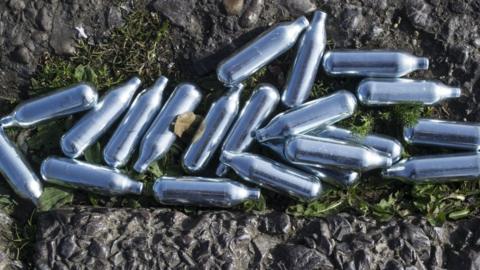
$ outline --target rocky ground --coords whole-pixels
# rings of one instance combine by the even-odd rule
[[[480,33],[477,25],[480,18],[480,1],[418,0],[399,1],[389,0],[319,0],[314,3],[307,0],[185,0],[123,1],[115,0],[61,1],[57,0],[41,1],[9,0],[0,2],[0,114],[11,108],[11,104],[32,95],[31,79],[49,58],[56,57],[70,58],[77,54],[79,43],[94,47],[105,46],[104,42],[116,28],[121,27],[130,13],[143,9],[169,21],[170,29],[155,64],[168,74],[175,74],[176,80],[190,79],[195,80],[210,76],[219,61],[274,23],[307,13],[319,8],[328,13],[328,28],[329,48],[398,48],[431,58],[431,69],[412,75],[418,78],[437,78],[449,84],[462,86],[462,98],[434,109],[434,115],[445,119],[480,121],[480,112],[477,99],[480,94]],[[42,269],[93,268],[114,266],[124,269],[137,264],[146,269],[157,267],[175,267],[192,268],[199,263],[212,268],[302,268],[306,269],[329,268],[367,269],[372,268],[402,269],[445,268],[478,269],[478,218],[446,223],[440,227],[430,227],[423,218],[394,219],[388,223],[378,222],[370,218],[356,217],[346,213],[325,218],[299,219],[277,212],[259,215],[231,212],[184,213],[173,210],[138,210],[74,208],[43,213],[39,216],[34,260],[25,263]],[[13,220],[5,215],[0,215],[0,266],[21,267],[14,252],[6,251],[14,236]],[[282,88],[293,52],[269,65],[266,80]],[[333,88],[349,88],[356,80],[331,80],[320,73],[318,77]]]
[[[278,212],[259,215],[225,211],[208,211],[187,214],[177,211],[165,209],[130,209],[74,208],[53,211],[40,215],[34,261],[37,269],[326,269],[480,269],[480,244],[479,219],[475,218],[455,223],[446,223],[440,227],[431,227],[423,218],[411,218],[382,223],[369,218],[355,217],[348,214],[333,215],[325,218],[300,219]]]

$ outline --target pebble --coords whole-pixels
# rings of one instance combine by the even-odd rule
[[[317,8],[315,4],[310,1],[312,0],[286,0],[285,6],[287,7],[290,12],[291,15],[297,17],[315,11]]]
[[[261,231],[271,234],[287,234],[290,232],[291,228],[291,223],[290,218],[289,216],[285,214],[280,214],[282,215],[271,215],[267,216],[265,220],[263,222],[260,228]]]
[[[60,55],[70,56],[75,54],[76,50],[74,46],[73,41],[69,39],[66,39],[61,41],[54,47],[55,53],[56,53]]]
[[[40,31],[37,31],[32,34],[32,39],[33,41],[38,43],[46,41],[48,38],[48,34],[44,32]]]
[[[412,24],[417,27],[428,32],[432,32],[435,26],[433,20],[429,15],[434,11],[431,5],[422,0],[409,0],[406,5],[407,11],[407,15]]]
[[[25,64],[29,64],[31,61],[33,56],[32,55],[30,51],[26,48],[27,47],[21,46],[14,51],[13,56],[13,60],[17,62]]]
[[[243,9],[244,5],[244,0],[223,0],[223,4],[226,12],[227,12],[228,15],[240,15]]]
[[[240,20],[240,25],[244,28],[249,28],[255,25],[257,22],[262,11],[264,7],[264,0],[252,0],[251,4],[250,5],[246,10]]]
[[[37,16],[37,23],[40,29],[46,31],[50,31],[52,28],[52,24],[53,20],[51,15],[48,10],[45,7],[41,9]]]
[[[365,18],[362,13],[362,8],[360,7],[353,6],[344,10],[341,16],[342,16],[342,21],[341,25],[344,30],[345,28],[345,31],[351,31],[355,33],[360,32],[361,32],[366,21]]]
[[[72,235],[63,238],[58,247],[58,252],[62,257],[67,258],[71,257],[75,252],[77,248],[76,249],[76,245],[74,241],[75,237]]]

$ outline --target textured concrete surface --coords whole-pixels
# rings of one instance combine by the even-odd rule
[[[478,269],[480,265],[480,219],[476,218],[454,223],[446,223],[441,227],[432,227],[422,218],[399,219],[384,223],[372,219],[344,214],[335,215],[325,218],[298,219],[279,212],[273,212],[261,215],[224,211],[208,211],[188,214],[169,209],[130,209],[74,208],[53,211],[41,214],[39,218],[34,264],[39,269],[443,269]]]

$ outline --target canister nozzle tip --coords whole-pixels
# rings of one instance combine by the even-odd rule
[[[255,132],[255,136],[257,140],[257,141],[262,142],[266,141],[267,140],[266,131],[265,129],[260,129]]]
[[[388,157],[387,159],[386,157],[385,166],[386,168],[387,166],[387,168],[392,166],[393,163],[392,158]]]
[[[412,127],[405,127],[403,133],[403,137],[405,142],[410,143],[411,143],[412,138],[414,133],[414,128]]]
[[[149,165],[149,164],[142,162],[140,160],[136,162],[134,166],[134,170],[139,173],[144,173],[147,169]]]
[[[134,181],[131,186],[130,189],[131,193],[134,194],[138,195],[142,194],[143,189],[144,185],[144,184],[140,182]]]
[[[294,21],[303,27],[306,27],[310,25],[308,24],[310,24],[308,20],[305,16],[302,16],[298,18]]]
[[[223,164],[219,164],[218,168],[217,166],[216,175],[219,177],[223,177],[228,171],[228,170],[227,166]]]
[[[454,87],[452,90],[452,97],[453,97],[457,98],[461,96],[462,92],[461,88],[457,87]]]
[[[429,59],[425,57],[421,57],[419,58],[418,59],[417,64],[417,68],[421,70],[427,70],[429,67]]]
[[[231,162],[235,155],[233,152],[225,151],[223,151],[221,155],[220,160],[223,164],[229,164]]]
[[[248,199],[257,201],[258,199],[259,201],[260,197],[261,193],[259,189],[249,189],[248,194]]]

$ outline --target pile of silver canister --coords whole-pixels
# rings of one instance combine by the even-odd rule
[[[480,125],[421,118],[415,126],[404,128],[404,139],[407,143],[446,148],[463,149],[464,153],[425,156],[402,159],[403,145],[394,138],[377,134],[361,136],[332,124],[353,115],[359,101],[362,106],[387,106],[395,104],[417,104],[432,105],[447,99],[460,97],[460,88],[447,86],[437,81],[405,79],[398,78],[417,70],[428,69],[429,59],[394,50],[335,50],[324,52],[326,45],[326,13],[315,11],[310,21],[305,17],[275,25],[219,64],[217,71],[218,79],[225,85],[226,93],[212,104],[182,157],[183,169],[191,176],[177,177],[162,176],[153,185],[153,195],[159,203],[170,205],[187,204],[201,206],[230,207],[247,200],[258,200],[261,190],[244,184],[265,188],[304,201],[314,200],[322,196],[326,186],[348,187],[356,184],[363,172],[382,169],[382,176],[412,183],[434,183],[478,179],[480,168],[477,152],[480,144]],[[178,116],[195,111],[203,96],[201,89],[191,82],[177,85],[167,100],[163,102],[163,93],[169,80],[162,76],[151,86],[134,96],[141,84],[140,78],[135,77],[109,91],[100,100],[93,86],[82,83],[21,104],[9,115],[0,120],[0,170],[15,192],[20,196],[37,204],[42,192],[42,182],[21,153],[5,134],[4,129],[11,127],[31,127],[41,122],[82,112],[86,112],[59,141],[64,157],[50,157],[44,160],[40,169],[41,178],[46,182],[111,196],[126,194],[145,194],[144,184],[123,174],[120,169],[125,166],[137,155],[133,168],[139,173],[144,173],[152,163],[164,157],[178,138],[171,128]],[[262,83],[256,87],[242,108],[239,103],[245,80],[295,45],[298,49],[282,94],[273,85]],[[328,76],[363,77],[356,90],[356,96],[347,90],[338,90],[327,96],[308,101],[320,66]],[[105,166],[91,164],[79,160],[85,151],[115,126],[119,122],[103,153]],[[276,160],[248,152],[255,141],[276,154]],[[239,176],[245,184],[226,178],[228,171]],[[270,120],[272,113],[285,109]],[[200,175],[214,175],[218,178],[205,178]],[[207,170],[216,165],[216,171]]]

